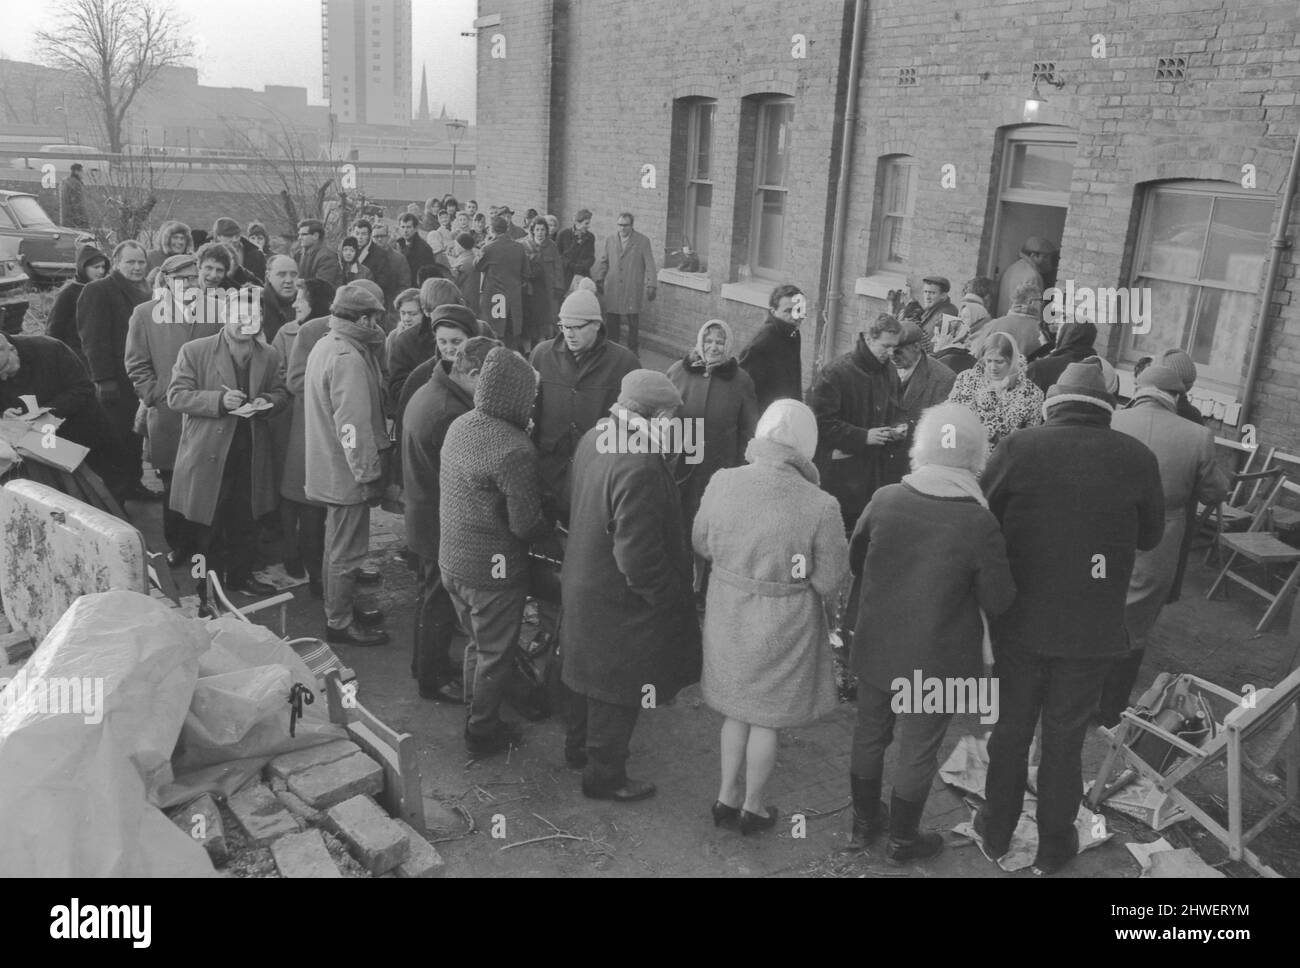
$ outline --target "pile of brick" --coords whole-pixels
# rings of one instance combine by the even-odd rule
[[[425,878],[442,876],[445,867],[442,858],[424,836],[404,821],[390,817],[372,798],[384,789],[384,769],[353,742],[340,740],[275,757],[267,766],[262,777],[254,778],[229,797],[222,812],[212,796],[206,794],[170,813],[174,822],[201,841],[218,870],[237,876],[271,876],[270,866],[240,862],[239,853],[269,850],[277,876],[311,878],[353,876]],[[340,843],[346,848],[349,862],[341,864],[329,848]],[[227,835],[227,813],[238,828],[238,848]]]

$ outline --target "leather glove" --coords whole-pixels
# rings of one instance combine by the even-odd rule
[[[651,302],[655,301],[656,295],[657,290],[653,288],[648,288],[646,291],[646,297],[647,301]]]

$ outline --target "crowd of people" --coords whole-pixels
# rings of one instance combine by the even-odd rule
[[[470,754],[489,757],[523,741],[523,728],[503,716],[530,598],[540,627],[526,654],[557,657],[567,760],[588,797],[630,802],[654,795],[654,784],[628,775],[629,743],[639,715],[698,680],[705,702],[723,716],[714,822],[751,835],[778,821],[764,794],[776,762],[777,731],[824,717],[838,702],[831,642],[838,630],[859,685],[850,772],[854,847],[864,849],[887,831],[886,858],[898,865],[933,855],[943,842],[919,826],[952,710],[899,709],[898,681],[998,676],[1001,703],[989,746],[988,802],[975,822],[990,858],[1006,852],[1021,809],[1031,740],[1041,721],[1037,867],[1054,871],[1074,855],[1082,744],[1089,722],[1113,723],[1129,701],[1147,638],[1174,581],[1189,509],[1225,494],[1209,433],[1185,399],[1197,372],[1186,352],[1173,349],[1141,371],[1130,407],[1120,410],[1116,371],[1098,355],[1091,321],[1043,322],[1042,290],[1052,246],[1033,238],[1000,283],[975,277],[954,306],[947,278],[925,278],[921,301],[869,320],[851,350],[822,368],[805,393],[801,328],[808,300],[794,284],[774,288],[767,317],[742,349],[728,321],[710,318],[666,373],[643,367],[637,353],[640,310],[655,297],[655,256],[626,211],[599,245],[584,208],[569,227],[532,210],[521,227],[507,205],[484,212],[449,197],[410,206],[395,223],[357,219],[334,251],[319,220],[302,220],[292,249],[273,245],[264,225],[218,218],[210,234],[165,222],[152,249],[134,241],[79,252],[77,275],[57,296],[46,336],[9,337],[0,369],[0,406],[29,392],[81,430],[110,489],[124,500],[145,499],[143,456],[163,481],[164,533],[174,568],[202,560],[234,593],[272,593],[256,576],[259,525],[283,534],[284,568],[322,601],[327,641],[361,647],[387,643],[383,614],[358,596],[358,585],[380,579],[366,567],[371,508],[400,500],[418,586],[410,668],[422,698],[467,705],[464,739]],[[702,428],[698,460],[660,446],[669,417]],[[898,747],[889,802],[884,801],[886,749]],[[226,294],[225,313],[201,312],[213,290]],[[609,448],[610,437],[656,446]]]

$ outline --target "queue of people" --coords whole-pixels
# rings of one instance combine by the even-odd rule
[[[14,338],[0,347],[0,391],[30,386],[62,416],[102,428],[95,463],[124,500],[142,498],[142,444],[164,484],[164,536],[176,568],[199,558],[235,593],[270,593],[254,574],[259,523],[282,534],[285,569],[322,602],[326,640],[353,647],[385,644],[385,616],[358,589],[380,577],[366,567],[372,507],[400,498],[419,588],[411,636],[411,671],[421,698],[467,705],[464,741],[472,756],[492,756],[526,740],[525,730],[502,714],[529,599],[537,601],[538,631],[529,652],[557,656],[567,762],[588,797],[629,802],[654,795],[654,784],[627,771],[637,718],[698,680],[705,703],[722,716],[714,823],[750,836],[775,826],[780,811],[766,801],[781,729],[817,721],[838,703],[831,640],[842,638],[859,685],[849,781],[855,849],[887,835],[886,860],[903,865],[934,855],[943,841],[919,825],[952,712],[897,711],[897,680],[998,676],[1002,708],[991,738],[987,804],[975,824],[991,857],[1006,849],[1020,811],[1030,739],[1042,721],[1038,868],[1055,871],[1073,855],[1083,736],[1089,721],[1113,722],[1126,704],[1175,569],[1188,502],[1217,500],[1225,489],[1208,433],[1184,413],[1195,364],[1178,350],[1142,372],[1132,409],[1117,411],[1115,371],[1095,354],[1096,326],[1079,318],[1054,331],[1041,327],[1043,245],[1031,245],[1003,316],[993,318],[995,283],[976,276],[954,305],[946,277],[925,278],[922,305],[869,319],[850,350],[821,369],[805,393],[801,333],[808,298],[793,284],[774,288],[766,318],[742,348],[728,320],[708,319],[666,373],[643,368],[637,354],[640,312],[655,295],[655,259],[631,212],[598,244],[584,208],[567,228],[537,211],[520,227],[511,209],[443,198],[411,207],[396,224],[355,219],[337,253],[326,246],[323,223],[304,218],[289,254],[271,251],[264,226],[219,219],[200,248],[184,223],[164,224],[152,249],[124,241],[108,256],[88,248],[55,305],[50,337]],[[558,598],[539,594],[539,561],[559,562]]]

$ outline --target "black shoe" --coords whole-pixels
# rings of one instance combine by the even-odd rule
[[[320,579],[309,579],[308,588],[309,586],[309,593],[312,598],[319,600],[324,598],[323,583]]]
[[[1040,841],[1039,848],[1032,866],[1037,874],[1053,874],[1060,870],[1078,854],[1079,843],[1077,829],[1072,827],[1064,842],[1057,844],[1046,845]]]
[[[853,803],[853,815],[851,841],[846,849],[856,852],[865,851],[886,829],[889,819],[888,807],[880,800],[882,777],[866,777],[851,775],[850,780]]]
[[[303,563],[300,558],[286,558],[283,563],[284,571],[291,577],[298,579],[306,578],[306,571]]]
[[[565,762],[567,767],[571,769],[579,770],[585,769],[588,761],[587,754],[582,750],[575,752],[565,752]]]
[[[918,802],[904,800],[895,793],[891,797],[890,812],[889,838],[886,850],[886,860],[892,867],[931,857],[942,851],[944,844],[942,835],[936,832],[920,832],[919,823],[924,807],[924,801]]]
[[[972,823],[975,832],[979,835],[981,843],[981,850],[989,861],[996,863],[999,858],[1006,854],[1010,847],[1009,842],[998,845],[992,844],[987,833],[987,821],[985,809],[981,809],[976,814]]]
[[[166,557],[166,562],[169,568],[176,568],[185,566],[189,564],[191,560],[191,556],[180,550],[171,550]]]
[[[384,612],[380,608],[367,607],[356,605],[353,609],[353,616],[356,621],[364,625],[371,626],[382,625],[385,618]]]
[[[355,622],[342,629],[326,628],[326,641],[331,643],[346,644],[357,646],[376,646],[383,645],[389,642],[389,635],[382,629],[374,629],[362,628]]]
[[[356,581],[360,584],[376,584],[380,582],[382,577],[381,572],[377,570],[363,567],[357,572]]]
[[[142,502],[149,502],[161,500],[161,492],[152,491],[140,482],[136,482],[123,490],[121,499]]]
[[[256,597],[267,597],[277,593],[277,589],[271,584],[250,577],[230,584],[229,590]]]
[[[211,606],[205,603],[200,605],[197,612],[198,617],[202,619],[211,619],[216,617],[216,613]]]
[[[768,807],[766,815],[757,814],[741,808],[739,815],[739,829],[741,834],[745,835],[770,829],[774,827],[778,818],[778,810],[774,807]]]
[[[507,751],[510,747],[522,745],[522,733],[518,726],[503,721],[494,732],[486,735],[477,735],[470,732],[466,725],[465,738],[467,751],[474,757],[486,756]]]
[[[609,789],[599,789],[591,788],[584,781],[582,789],[584,796],[593,799],[620,802],[633,802],[647,799],[655,795],[656,791],[654,784],[645,781],[628,778],[620,787]]]
[[[418,691],[421,698],[439,702],[444,702],[459,705],[465,705],[463,686],[459,681],[452,680],[431,689],[424,687],[419,687]]]
[[[738,824],[740,817],[740,808],[735,806],[729,806],[717,799],[712,806],[711,811],[715,827],[724,826],[733,827]]]

